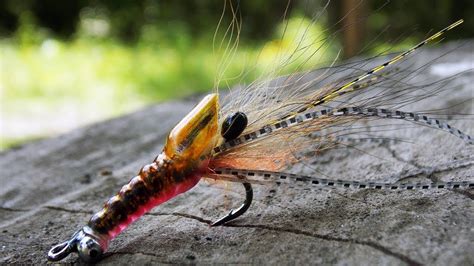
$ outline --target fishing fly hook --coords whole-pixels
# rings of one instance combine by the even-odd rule
[[[246,197],[244,202],[239,208],[235,209],[231,209],[229,213],[211,224],[211,226],[219,226],[224,224],[237,218],[245,213],[249,208],[252,202],[253,198],[253,191],[252,187],[250,183],[245,182],[241,184],[245,187]]]

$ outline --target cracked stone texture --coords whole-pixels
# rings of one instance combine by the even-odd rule
[[[401,265],[405,264],[474,265],[474,210],[472,190],[395,191],[365,190],[322,190],[302,186],[286,187],[255,187],[254,203],[245,215],[226,226],[211,228],[207,225],[243,200],[243,188],[202,182],[190,191],[156,208],[136,222],[113,241],[101,264],[197,263],[282,264],[304,263],[321,264],[370,264]],[[80,129],[60,136],[28,144],[0,154],[0,175],[0,263],[22,263],[45,264],[47,251],[54,245],[69,238],[73,232],[84,225],[92,213],[99,210],[105,201],[161,151],[167,133],[198,101],[199,97],[151,106],[135,113]],[[386,132],[389,137],[402,137],[413,142],[363,143],[353,149],[339,149],[316,155],[312,164],[331,177],[357,180],[372,179],[393,181],[416,177],[424,181],[435,180],[473,180],[473,149],[458,139],[446,133],[420,126],[413,129]],[[464,71],[455,78],[456,89],[448,96],[430,98],[425,104],[430,107],[443,108],[461,99],[469,99],[456,107],[458,113],[473,113],[473,61],[474,42],[470,41],[460,48],[457,42],[426,50],[416,56],[428,60],[449,52],[420,73],[424,77],[442,78],[456,67]],[[451,122],[469,134],[474,134],[472,118]],[[79,262],[77,255],[70,255],[63,262]],[[308,171],[296,166],[293,171]]]

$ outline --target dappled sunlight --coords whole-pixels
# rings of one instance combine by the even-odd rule
[[[312,68],[316,66],[320,60],[331,60],[334,56],[333,50],[328,52],[327,42],[317,40],[324,40],[323,25],[315,24],[303,17],[290,18],[286,26],[286,21],[281,22],[271,40],[253,46],[241,45],[231,59],[225,57],[225,50],[213,51],[212,38],[208,36],[193,38],[184,30],[177,26],[170,39],[166,31],[161,31],[155,27],[144,27],[140,40],[135,44],[126,44],[102,37],[107,36],[107,21],[88,16],[81,21],[77,37],[69,41],[48,37],[33,25],[27,24],[22,26],[14,39],[1,40],[3,77],[1,82],[3,90],[2,119],[2,148],[20,140],[49,136],[65,132],[80,126],[113,117],[136,110],[143,106],[165,100],[208,91],[213,89],[215,77],[221,77],[218,83],[221,89],[228,88],[237,84],[248,83],[257,78],[268,78],[297,70]],[[218,69],[222,64],[229,66],[224,69]],[[31,22],[26,15],[25,23]],[[319,53],[314,51],[322,45]],[[226,59],[230,62],[221,62]]]
[[[0,132],[0,150],[25,141],[60,134],[81,126],[123,115],[148,105],[210,91],[214,89],[224,90],[239,84],[245,85],[261,79],[267,79],[338,63],[338,59],[347,59],[346,47],[354,46],[351,50],[358,51],[357,55],[377,55],[403,50],[413,45],[434,28],[440,28],[454,21],[446,14],[428,15],[436,21],[415,23],[396,19],[401,16],[414,19],[419,17],[406,14],[424,11],[424,5],[414,4],[413,10],[400,9],[398,2],[382,4],[361,1],[359,8],[375,11],[359,19],[352,25],[343,24],[337,14],[341,7],[336,4],[325,9],[326,1],[292,2],[292,7],[285,2],[277,1],[270,7],[264,2],[233,3],[243,11],[232,15],[229,7],[222,13],[222,4],[205,1],[184,6],[180,4],[149,1],[140,4],[129,2],[117,3],[102,1],[74,4],[65,2],[37,4],[33,1],[8,1],[8,5],[0,6],[10,15],[0,20],[0,67],[2,71],[0,82],[1,103]],[[345,27],[359,27],[368,34],[361,42],[344,43]],[[456,15],[466,18],[466,30],[458,31],[459,36],[471,36],[472,29],[466,16]]]

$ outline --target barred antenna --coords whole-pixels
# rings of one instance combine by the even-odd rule
[[[297,125],[314,121],[323,117],[334,116],[346,116],[373,117],[395,119],[399,119],[418,123],[422,123],[431,127],[441,129],[450,133],[465,141],[469,144],[474,144],[471,136],[466,134],[446,123],[433,118],[428,117],[422,114],[397,110],[374,108],[369,108],[354,106],[338,109],[325,109],[318,112],[311,111],[310,109],[334,99],[339,96],[364,89],[379,81],[383,77],[393,71],[386,72],[380,76],[374,74],[406,57],[422,46],[436,39],[446,32],[463,23],[462,19],[452,24],[416,45],[410,49],[400,54],[380,65],[373,68],[364,74],[336,88],[316,99],[311,101],[311,103],[294,112],[261,127],[246,133],[239,137],[225,142],[214,149],[215,155],[234,148],[240,147],[248,143],[264,138],[274,132],[279,131]]]
[[[334,89],[334,91],[324,96],[312,101],[312,102],[293,113],[286,116],[281,119],[284,119],[296,115],[296,114],[304,112],[309,109],[322,104],[331,100],[341,95],[341,93],[347,91],[351,88],[358,82],[363,80],[370,76],[399,61],[405,57],[411,54],[416,50],[424,45],[433,41],[442,35],[446,32],[463,23],[463,19],[461,19],[445,28],[426,39],[410,49],[400,54],[388,61],[371,69],[371,70],[360,76]]]
[[[412,112],[408,112],[397,110],[393,110],[381,108],[366,108],[354,106],[335,109],[329,108],[318,111],[310,111],[299,114],[272,124],[269,124],[255,131],[243,135],[238,138],[230,140],[215,148],[214,151],[216,154],[221,153],[230,149],[242,146],[246,144],[268,136],[273,132],[275,132],[304,123],[310,122],[325,117],[342,117],[347,116],[370,117],[375,117],[387,119],[396,119],[414,122],[417,123],[421,123],[430,127],[440,129],[449,133],[461,139],[467,143],[473,145],[474,141],[472,137],[455,128],[448,124],[437,119],[431,118],[425,115]]]
[[[420,182],[415,183],[407,182],[396,182],[392,183],[386,182],[362,181],[340,180],[334,180],[294,174],[281,172],[242,169],[224,168],[217,168],[214,170],[215,174],[208,177],[212,178],[234,182],[259,184],[274,183],[278,185],[285,184],[293,184],[297,183],[306,184],[310,184],[316,187],[336,187],[358,189],[413,190],[446,189],[463,189],[467,188],[472,189],[474,188],[474,181],[459,181],[422,183]]]

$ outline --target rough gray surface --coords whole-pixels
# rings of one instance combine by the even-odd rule
[[[415,191],[333,190],[327,191],[298,187],[294,188],[256,187],[255,200],[250,210],[230,225],[214,228],[209,228],[208,223],[222,215],[232,206],[238,205],[244,196],[240,188],[230,189],[201,182],[197,187],[159,207],[136,222],[113,241],[101,264],[208,263],[270,264],[274,263],[351,264],[377,264],[392,265],[407,264],[474,265],[474,195],[472,191]],[[1,154],[0,163],[0,263],[46,263],[46,252],[55,244],[66,239],[86,222],[92,214],[145,164],[150,162],[161,151],[165,137],[169,131],[196,103],[197,99],[162,104],[150,107],[136,113],[74,131],[68,134],[27,145]],[[418,130],[397,131],[398,136],[417,141],[410,143],[363,144],[358,148],[375,156],[362,154],[354,149],[339,149],[318,155],[314,161],[320,171],[332,177],[348,179],[386,178],[399,179],[413,175],[430,180],[474,180],[473,149],[449,134],[422,127]],[[435,97],[429,101],[437,107],[448,106],[453,99],[472,98],[458,107],[458,112],[473,113],[473,42],[432,64],[455,67],[467,63],[470,70],[456,78],[457,90],[451,97]],[[458,46],[446,45],[441,48],[427,50],[422,56],[436,57]],[[472,118],[453,122],[468,133],[474,134]],[[76,255],[71,255],[64,262],[79,262]],[[438,72],[428,67],[425,75],[434,75]]]

